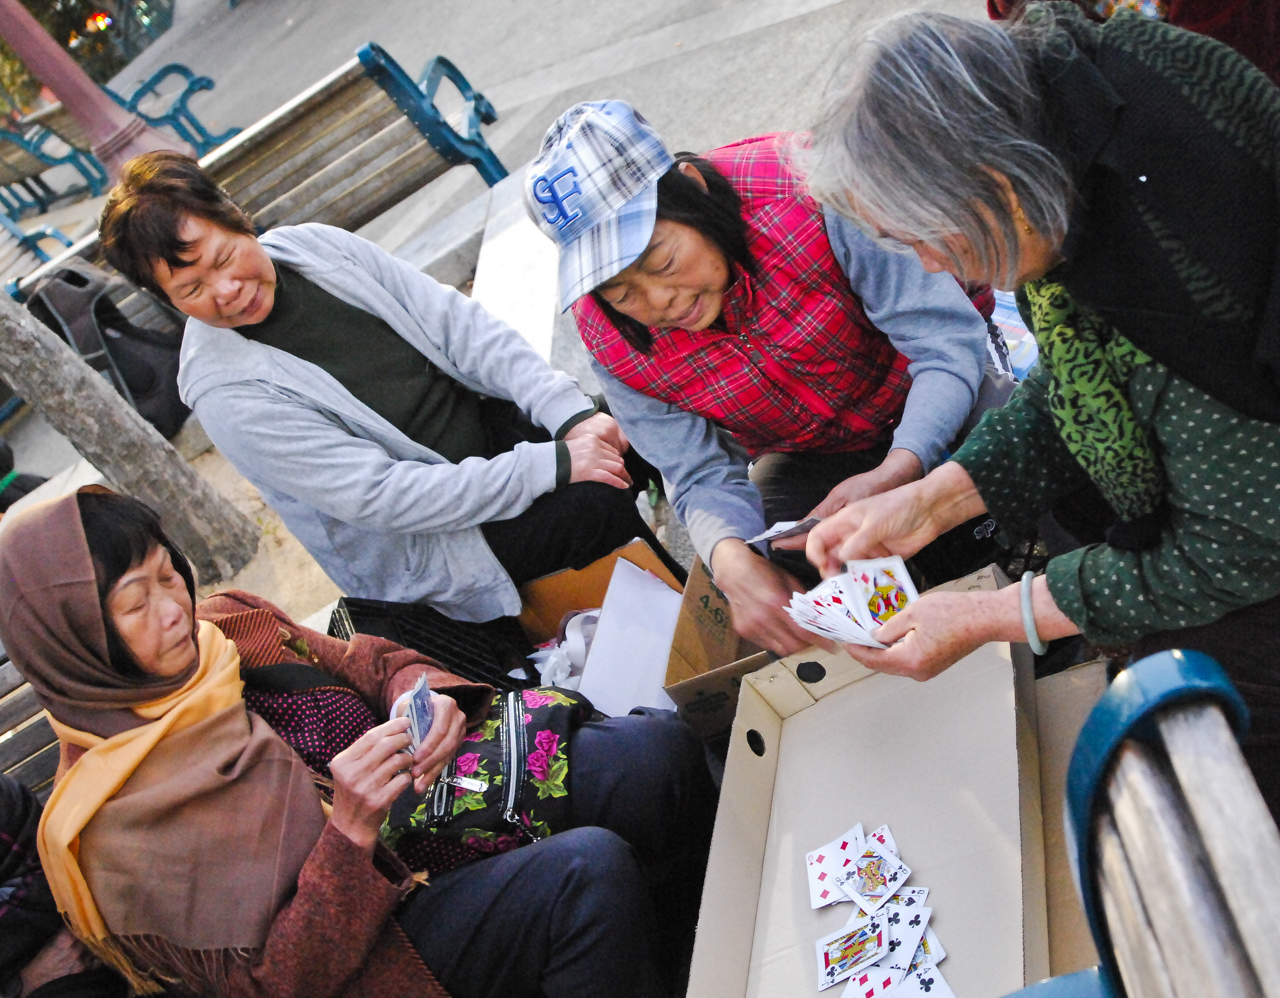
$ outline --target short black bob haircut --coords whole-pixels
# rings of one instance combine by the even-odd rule
[[[127,647],[114,628],[106,604],[109,593],[122,576],[143,562],[159,545],[168,551],[174,568],[183,579],[194,606],[195,600],[195,579],[188,560],[162,529],[158,515],[148,506],[137,499],[103,489],[99,491],[81,489],[76,496],[80,517],[94,566],[97,589],[106,632],[110,663],[117,672],[129,678],[141,678],[145,676]]]
[[[719,249],[729,264],[734,264],[754,277],[758,270],[748,248],[746,222],[743,216],[741,198],[728,179],[713,163],[688,151],[675,154],[675,164],[658,180],[656,218],[687,225],[699,232]],[[653,330],[616,310],[596,291],[591,291],[594,300],[625,340],[641,353],[650,354],[653,347]],[[686,162],[695,167],[706,183],[706,190],[694,179],[681,173],[678,166]]]

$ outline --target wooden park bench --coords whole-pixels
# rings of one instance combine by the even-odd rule
[[[87,190],[92,197],[101,194],[107,184],[107,174],[92,156],[75,148],[69,148],[64,152],[54,152],[47,148],[48,141],[55,136],[47,130],[38,128],[22,132],[0,127],[0,210],[17,222],[28,211],[46,212],[54,200],[71,192],[56,193],[42,178],[42,174],[56,166],[69,165],[75,168],[85,180],[85,185],[77,190]]]
[[[305,222],[319,222],[356,230],[455,166],[469,162],[491,186],[507,173],[480,133],[480,125],[497,120],[493,107],[448,60],[438,56],[427,64],[420,87],[382,48],[370,42],[351,61],[201,159],[201,164],[251,216],[260,230]],[[104,266],[94,232],[8,290],[22,301],[41,277],[57,271],[65,260],[75,255]],[[134,324],[156,328],[175,328],[177,319],[161,320],[159,305],[144,292],[135,291],[116,303]],[[454,127],[435,106],[436,89],[445,77],[456,85],[466,103],[460,129]]]
[[[480,134],[479,126],[497,119],[494,110],[451,63],[439,57],[427,64],[422,90],[380,47],[370,44],[361,48],[353,60],[203,158],[200,162],[263,229],[315,220],[354,231],[459,163],[472,163],[490,185],[507,173]],[[11,663],[0,664],[0,769],[46,796],[57,761],[57,743],[30,688],[23,683]],[[115,303],[137,325],[156,329],[176,328],[177,322],[155,298],[129,285]],[[18,283],[10,292],[21,298],[43,275],[56,272],[74,255],[102,265],[95,234],[80,241]],[[468,104],[460,131],[454,128],[435,107],[436,88],[445,77],[453,81]]]

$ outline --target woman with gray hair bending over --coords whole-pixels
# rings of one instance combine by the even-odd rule
[[[1254,724],[1244,752],[1274,813],[1280,808],[1280,496],[1280,182],[1280,91],[1250,63],[1219,42],[1155,21],[1124,15],[1093,25],[1070,3],[1032,4],[1018,23],[995,25],[922,12],[892,18],[855,51],[853,73],[815,131],[808,168],[812,190],[872,233],[916,251],[926,268],[1018,290],[1040,350],[1040,364],[1003,409],[990,411],[950,461],[919,481],[846,507],[811,532],[806,553],[824,572],[837,572],[845,559],[911,553],[955,524],[989,509],[1006,530],[1029,526],[1066,496],[1092,493],[1103,516],[1069,523],[1081,547],[1051,560],[1045,575],[994,593],[927,595],[876,632],[886,650],[849,649],[869,667],[926,680],[989,640],[1042,642],[1078,633],[1114,655],[1180,647],[1204,650],[1221,661],[1251,708]]]

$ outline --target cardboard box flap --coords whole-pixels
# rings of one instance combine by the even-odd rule
[[[672,686],[756,653],[760,650],[739,636],[733,629],[728,600],[715,584],[709,568],[698,557],[691,568],[669,660],[667,685]]]
[[[569,612],[602,607],[616,561],[620,557],[652,573],[678,592],[682,590],[674,576],[644,540],[636,539],[580,570],[568,569],[534,580],[521,587],[522,611],[518,620],[532,642],[540,644],[556,636],[561,619]]]
[[[785,719],[811,706],[815,700],[787,666],[779,660],[746,677],[746,683],[753,687],[765,699],[780,718]]]
[[[873,675],[873,671],[853,659],[844,648],[839,647],[833,653],[815,646],[781,659],[782,663],[793,673],[813,699],[817,700],[861,679]]]

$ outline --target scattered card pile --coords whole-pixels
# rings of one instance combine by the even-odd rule
[[[870,634],[898,612],[917,599],[918,595],[901,557],[891,557],[848,562],[844,574],[827,579],[806,594],[794,594],[787,612],[799,626],[811,632],[844,643],[883,649],[887,646],[871,638]]]
[[[955,998],[936,966],[947,955],[928,924],[933,909],[926,906],[929,889],[904,886],[912,871],[901,860],[888,826],[882,826],[866,837],[860,823],[841,838],[805,855],[812,908],[852,900],[856,907],[844,928],[816,941],[819,991],[848,980],[841,998]]]

